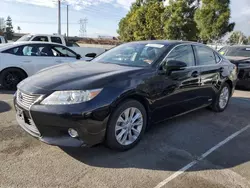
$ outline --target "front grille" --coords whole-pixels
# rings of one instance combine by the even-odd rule
[[[24,108],[24,109],[29,110],[30,108],[41,95],[35,95],[27,94],[18,90],[16,95],[17,97],[17,103]]]

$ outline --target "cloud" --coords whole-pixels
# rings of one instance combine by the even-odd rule
[[[113,5],[117,7],[123,7],[124,9],[128,9],[135,0],[61,0],[62,3],[70,5],[76,9],[78,10],[91,6],[96,6],[100,4],[109,4]],[[57,6],[57,0],[28,0],[30,1],[24,0],[3,0],[5,1],[12,2],[16,2],[30,4],[47,7],[53,8]]]

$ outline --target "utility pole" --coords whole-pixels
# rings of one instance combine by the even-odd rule
[[[67,5],[67,40],[69,36],[69,5]]]
[[[58,34],[61,35],[61,0],[58,0]]]

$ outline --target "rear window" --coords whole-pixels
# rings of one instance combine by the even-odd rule
[[[235,56],[246,57],[250,57],[250,47],[228,47],[224,54],[222,55],[227,56]]]
[[[51,40],[52,42],[62,44],[62,41],[60,37],[51,37]]]
[[[31,40],[34,41],[39,41],[44,42],[48,42],[48,37],[46,36],[38,36],[33,39]]]

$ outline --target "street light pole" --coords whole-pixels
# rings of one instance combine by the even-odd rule
[[[69,36],[69,5],[67,5],[67,40]]]
[[[58,0],[58,34],[61,35],[61,0]]]

